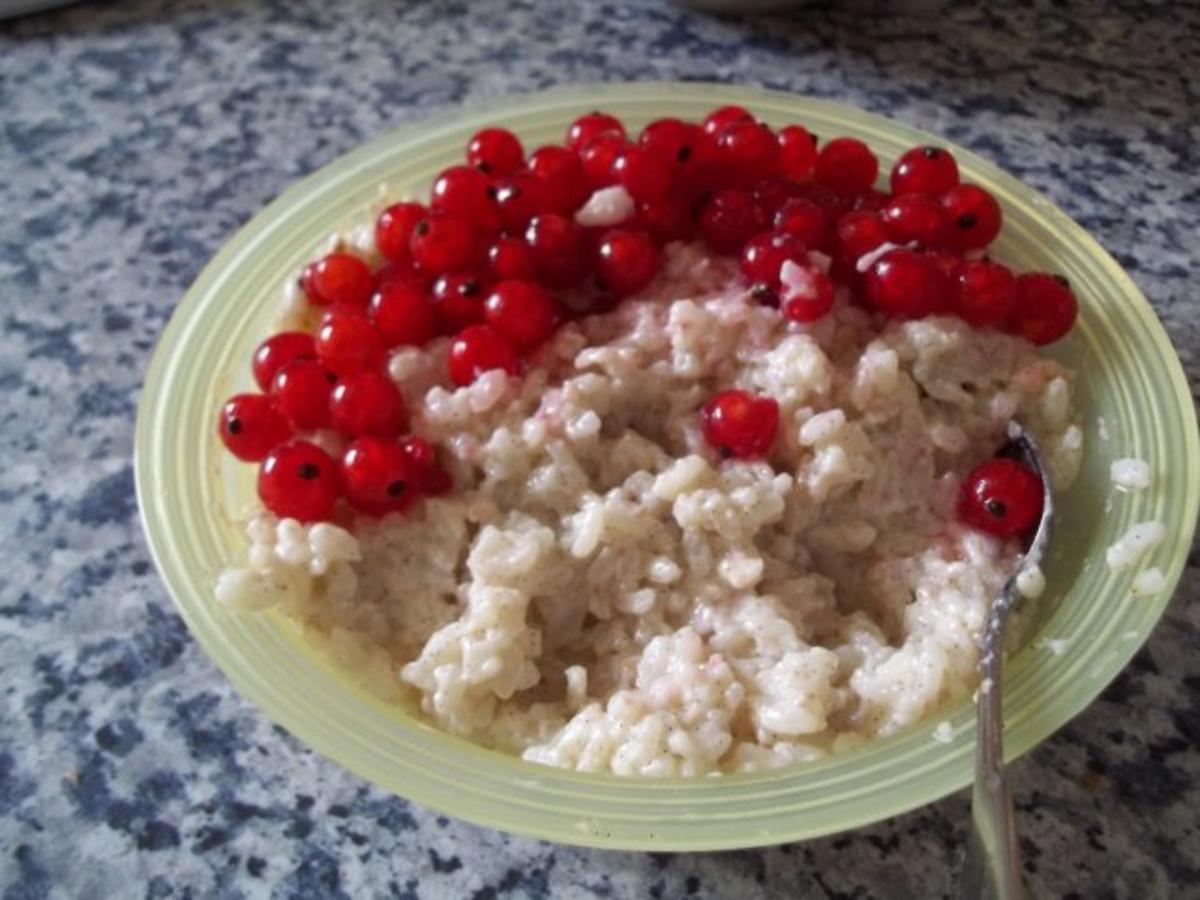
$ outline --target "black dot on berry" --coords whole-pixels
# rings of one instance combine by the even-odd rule
[[[925,157],[929,159],[935,159],[940,157],[942,151],[938,148],[934,147],[925,147],[922,152]]]
[[[430,229],[430,223],[426,220],[421,220],[414,228],[415,233],[422,236],[428,233]]]
[[[728,459],[733,457],[733,451],[727,446],[722,445],[718,448],[718,452],[719,456],[723,459]]]
[[[1070,283],[1068,279],[1064,276],[1060,274],[1054,274],[1052,277],[1061,285],[1065,288],[1070,288]]]
[[[957,223],[958,227],[965,230],[975,227],[977,223],[977,217],[971,213],[965,213],[958,218]]]
[[[1007,506],[1002,502],[995,499],[988,499],[984,504],[985,508],[989,514],[999,519],[1004,517],[1007,512]]]
[[[242,430],[242,424],[238,418],[234,417],[229,419],[227,423],[227,430],[230,435],[238,435]]]
[[[320,469],[315,463],[303,463],[297,469],[297,476],[303,480],[314,480],[320,475]]]
[[[778,296],[774,290],[767,284],[760,282],[754,285],[751,290],[751,295],[755,301],[768,306],[778,306]]]
[[[469,279],[462,284],[460,288],[460,295],[468,297],[475,296],[481,292],[482,286],[480,282],[474,279]]]
[[[397,480],[388,485],[386,493],[392,497],[399,497],[406,491],[407,487],[406,483],[402,480]]]
[[[326,376],[327,381],[331,384],[336,384],[338,380],[337,374],[327,371]]]
[[[488,185],[485,190],[489,198],[493,200],[497,199],[499,192],[498,188],[494,185]],[[490,175],[490,167],[485,163],[480,163],[479,166],[480,170]]]
[[[677,161],[684,164],[690,157],[692,152],[690,146],[684,145],[679,148],[677,152]]]

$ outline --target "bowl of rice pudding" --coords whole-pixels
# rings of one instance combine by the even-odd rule
[[[1022,548],[1013,484],[980,475],[1016,418],[1040,440],[1063,521],[1043,571],[1029,579],[1006,674],[1007,746],[1020,755],[1080,711],[1131,658],[1163,610],[1185,558],[1200,494],[1194,414],[1179,365],[1145,298],[1096,243],[1039,195],[970,153],[886,119],[798,96],[727,87],[648,83],[551,92],[451,113],[396,132],[342,158],[285,193],[232,239],[199,278],[168,327],[147,378],[137,435],[138,494],[151,547],[174,600],[195,636],[245,695],[319,752],[400,795],[482,824],[574,844],[684,850],[776,843],[852,828],[940,797],[970,781],[976,646],[986,610]],[[705,173],[679,218],[659,189],[664,159]],[[492,213],[500,210],[469,257],[450,220]],[[448,175],[464,154],[490,178],[482,201],[471,173]],[[485,129],[502,129],[525,147],[566,146],[535,159]],[[772,183],[758,177],[765,134],[772,136]],[[561,173],[583,158],[583,187]],[[534,177],[554,188],[531,204]],[[810,150],[789,140],[818,134]]]

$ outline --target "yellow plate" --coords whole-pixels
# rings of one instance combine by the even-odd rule
[[[1046,199],[983,159],[907,126],[847,107],[783,93],[720,85],[668,83],[594,86],[491,101],[399,129],[337,160],[284,193],[231,239],[203,271],[173,316],[147,372],[136,432],[136,479],[144,527],[162,578],[192,633],[243,694],[312,748],[392,792],[477,823],[561,842],[616,848],[695,850],[761,845],[818,836],[867,824],[936,799],[970,782],[973,710],[966,702],[903,734],[818,762],[767,773],[687,780],[643,781],[571,773],[537,766],[458,740],[363,694],[306,648],[293,628],[279,617],[231,616],[211,600],[218,570],[244,553],[244,538],[231,521],[253,498],[251,471],[224,454],[214,431],[218,404],[230,392],[250,385],[248,358],[279,306],[281,285],[315,254],[329,234],[350,227],[377,198],[383,182],[394,195],[425,191],[436,172],[460,159],[468,136],[483,125],[504,124],[530,146],[560,140],[569,121],[600,107],[620,115],[633,130],[662,115],[698,119],[718,104],[741,103],[775,126],[799,121],[823,137],[846,134],[867,141],[886,167],[907,147],[932,141],[953,149],[966,179],[988,188],[1003,204],[1006,221],[995,255],[1019,268],[1049,269],[1067,275],[1082,300],[1079,326],[1053,353],[1080,371],[1087,454],[1077,485],[1061,500],[1062,520],[1047,571],[1049,587],[1028,646],[1011,661],[1006,682],[1009,756],[1023,754],[1083,709],[1132,657],[1160,616],[1184,566],[1200,498],[1200,454],[1192,398],[1168,338],[1138,288],[1099,245]],[[1130,596],[1131,573],[1112,574],[1103,551],[1135,521],[1164,521],[1169,537],[1145,560],[1166,574],[1167,588],[1149,600]],[[1127,455],[1148,459],[1157,478],[1153,489],[1117,496],[1109,483],[1108,464]],[[931,739],[934,721],[954,726],[949,745]],[[1038,645],[1047,639],[1063,642],[1060,656]]]

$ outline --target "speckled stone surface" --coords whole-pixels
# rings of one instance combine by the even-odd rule
[[[1118,256],[1156,305],[1196,385],[1200,370],[1200,304],[1187,276],[1200,251],[1196,145],[1199,140],[1200,9],[1195,4],[1091,3],[1005,11],[923,3],[904,14],[861,3],[817,5],[762,20],[718,19],[663,2],[536,3],[525,0],[419,3],[262,0],[131,0],[80,5],[0,25],[0,611],[0,889],[5,897],[188,897],[607,898],[930,897],[950,895],[968,807],[961,796],[848,835],[761,851],[673,856],[568,849],[461,824],[382,793],[304,748],[240,698],[189,637],[150,565],[137,522],[130,464],[132,423],[142,373],[157,336],[192,277],[232,231],[285,186],[367,138],[461,99],[594,79],[679,78],[745,81],[836,98],[934,130],[985,154],[1049,194]],[[1197,897],[1200,890],[1200,559],[1193,553],[1183,586],[1153,639],[1092,708],[1016,767],[1017,804],[1034,897]]]

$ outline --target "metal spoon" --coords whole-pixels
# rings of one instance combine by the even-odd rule
[[[1019,853],[1011,797],[1004,767],[1002,739],[1002,670],[1004,633],[1007,620],[1018,594],[1017,581],[1021,574],[1039,564],[1048,543],[1053,522],[1054,510],[1049,478],[1036,442],[1014,421],[1008,428],[1010,440],[998,454],[1022,461],[1037,474],[1042,484],[1043,502],[1041,518],[1031,543],[999,596],[992,604],[980,647],[980,686],[977,704],[976,764],[972,801],[972,825],[963,880],[962,897],[974,900],[1018,900],[1022,895]]]

